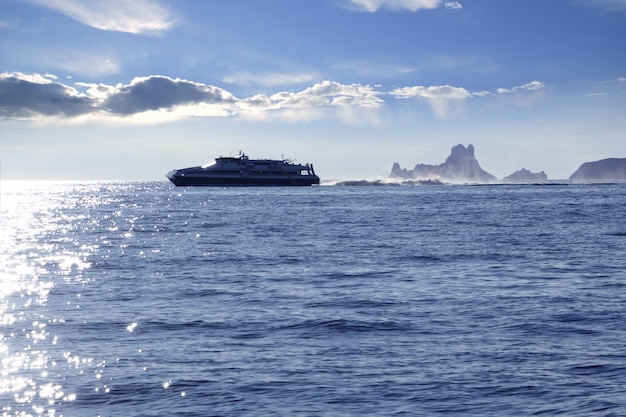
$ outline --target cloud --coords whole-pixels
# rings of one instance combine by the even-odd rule
[[[48,76],[42,76],[37,74],[31,75],[20,73],[0,73],[0,118],[9,119],[34,119],[47,116],[60,117],[73,117],[93,112],[95,103],[93,99],[86,95],[80,93],[74,88],[52,81],[56,77]]]
[[[160,76],[134,78],[129,85],[119,85],[114,88],[103,88],[99,90],[105,97],[100,106],[101,109],[111,114],[130,115],[147,111],[162,110],[171,110],[176,106],[202,104],[215,105],[215,104],[228,106],[233,104],[236,100],[229,92],[220,88],[178,79]]]
[[[268,96],[261,94],[242,99],[237,98],[225,89],[200,83],[161,76],[137,77],[127,84],[109,85],[76,82],[75,86],[82,90],[59,83],[53,75],[43,76],[38,74],[2,73],[0,77],[0,119],[25,119],[30,120],[51,117],[55,119],[69,119],[79,116],[89,116],[96,118],[131,119],[142,122],[169,121],[187,117],[223,117],[239,115],[258,119],[276,116],[283,111],[309,119],[311,115],[354,114],[353,109],[369,109],[381,107],[384,101],[379,97],[380,93],[370,86],[358,84],[347,85],[327,80],[297,92],[279,92]]]
[[[623,89],[626,87],[626,77],[617,77],[619,78],[604,81],[597,83],[592,87],[594,91],[589,92],[585,96],[589,97],[596,96],[611,96],[617,94],[625,94],[626,90]]]
[[[530,106],[545,95],[545,90],[546,88],[545,83],[538,81],[534,81],[520,86],[516,86],[509,89],[501,88],[496,89],[496,94],[502,97],[506,97],[507,101],[521,107],[526,107]]]
[[[348,0],[352,6],[356,8],[356,10],[371,12],[375,12],[380,9],[401,10],[408,10],[414,12],[423,9],[434,9],[440,6],[443,0]]]
[[[499,88],[496,90],[498,94],[506,94],[527,91],[537,91],[545,88],[545,83],[538,81],[533,81],[521,86],[514,87],[511,89]]]
[[[626,12],[626,0],[579,0],[583,5],[600,8],[610,12]]]
[[[86,25],[105,31],[115,31],[148,35],[158,35],[170,29],[175,23],[169,11],[164,8],[154,0],[109,0],[105,1],[97,0],[29,0],[42,6],[55,10],[72,18]]]
[[[483,97],[495,95],[535,92],[545,88],[545,83],[537,81],[533,81],[529,83],[521,86],[517,86],[510,89],[498,88],[495,94],[487,91],[480,91],[472,92],[462,87],[456,87],[447,85],[439,86],[417,86],[397,88],[389,93],[399,99],[409,99],[414,98],[426,101],[433,109],[437,117],[442,118],[447,117],[451,108],[457,108],[460,104],[466,100],[478,97]],[[524,104],[520,100],[519,104]]]
[[[446,85],[442,86],[432,86],[428,87],[420,86],[398,88],[389,93],[399,99],[403,99],[416,98],[426,100],[431,106],[437,117],[442,118],[446,117],[451,106],[455,106],[464,100],[471,98],[474,94],[464,88]]]
[[[368,85],[354,84],[348,85],[329,81],[325,81],[297,92],[279,92],[268,96],[260,94],[245,100],[239,106],[240,113],[243,117],[255,119],[275,118],[293,121],[304,121],[332,117],[337,117],[349,123],[357,123],[365,121],[369,123],[376,123],[374,116],[369,112],[382,106],[385,102],[379,97],[382,93]]]
[[[379,97],[380,93],[374,90],[371,86],[358,84],[351,84],[347,85],[329,81],[324,81],[297,93],[285,92],[274,94],[271,98],[272,101],[281,107],[296,107],[300,108],[309,107],[334,106],[349,106],[368,107],[372,108],[376,107],[380,107],[383,101]]]
[[[445,7],[449,9],[453,9],[455,10],[460,9],[462,8],[462,4],[456,1],[449,1],[444,4]]]
[[[393,91],[392,94],[401,99],[405,98],[418,97],[429,99],[444,99],[448,100],[451,99],[462,100],[471,97],[472,94],[464,88],[460,87],[454,87],[447,85],[442,86],[429,86],[431,87],[418,86],[399,88]]]
[[[323,81],[299,91],[280,91],[270,95],[258,94],[245,98],[238,98],[225,89],[192,81],[157,75],[136,78],[127,84],[110,85],[78,82],[72,87],[57,81],[57,76],[50,75],[15,73],[0,73],[0,119],[37,120],[47,119],[66,120],[82,118],[135,121],[142,123],[164,122],[190,117],[239,117],[255,119],[272,119],[310,120],[320,118],[336,117],[351,122],[373,122],[373,112],[386,104],[381,96],[388,95],[400,100],[413,99],[423,100],[429,104],[438,118],[446,118],[449,112],[468,100],[491,96],[512,97],[511,102],[520,105],[528,105],[542,95],[545,88],[544,82],[536,81],[510,88],[499,88],[494,91],[471,91],[463,87],[446,85],[436,86],[413,86],[397,88],[389,92],[381,91],[379,86]]]
[[[246,86],[253,85],[260,85],[268,87],[283,85],[297,84],[309,82],[317,76],[311,73],[295,73],[291,74],[279,73],[253,74],[244,72],[242,73],[234,74],[223,79],[224,82],[231,84],[237,84]]]

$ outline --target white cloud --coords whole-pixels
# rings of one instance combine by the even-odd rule
[[[336,117],[351,123],[357,123],[365,121],[369,123],[376,123],[375,117],[370,111],[381,107],[385,102],[379,97],[381,93],[369,85],[353,84],[348,85],[329,81],[325,81],[297,92],[279,92],[269,96],[260,94],[241,101],[238,107],[241,115],[247,118],[260,119],[275,118],[292,121],[306,121],[323,118]]]
[[[398,88],[389,93],[399,99],[409,99],[414,98],[424,100],[432,107],[437,117],[442,118],[447,117],[451,108],[456,108],[465,100],[477,97],[484,97],[494,95],[487,91],[480,91],[472,92],[462,87],[457,87],[445,85],[443,86],[417,86]],[[514,87],[510,89],[500,88],[496,89],[496,94],[531,93],[545,89],[545,83],[538,81],[533,81],[524,85]],[[529,98],[525,97],[523,101],[518,99],[519,104],[528,104],[534,97]]]
[[[431,106],[438,118],[445,118],[448,114],[450,107],[454,105],[458,105],[461,101],[471,98],[474,94],[464,88],[445,85],[443,86],[429,86],[431,87],[418,86],[399,88],[392,91],[391,94],[399,99],[417,98],[426,100]]]
[[[516,86],[509,89],[501,88],[496,89],[496,94],[502,97],[506,97],[507,102],[523,107],[527,107],[532,105],[539,99],[545,96],[546,87],[544,82],[537,81],[534,81],[520,86]]]
[[[454,9],[454,10],[463,8],[462,7],[462,4],[456,1],[449,1],[444,4],[446,8],[450,9]]]
[[[46,84],[50,84],[59,77],[55,75],[51,74],[36,74],[38,73],[30,74],[18,72],[5,72],[0,74],[0,79],[5,79],[13,77],[19,80],[25,81],[27,82],[45,85]]]
[[[440,6],[442,0],[349,0],[350,3],[359,10],[371,12],[375,12],[380,9],[403,10],[408,10],[414,12],[423,9],[434,9]]]
[[[496,90],[498,94],[506,94],[525,91],[537,91],[545,88],[545,83],[538,81],[533,81],[524,85],[514,87],[511,89],[499,88]]]
[[[102,30],[123,32],[148,35],[157,35],[166,31],[172,27],[175,22],[169,11],[154,0],[109,0],[105,1],[99,0],[31,0],[31,1],[64,14],[86,25]]]
[[[398,98],[403,98],[420,97],[428,99],[455,99],[460,100],[468,98],[472,96],[470,92],[464,88],[460,87],[454,87],[447,85],[442,86],[432,86],[428,87],[420,86],[407,87],[396,89],[391,93]]]
[[[272,96],[272,101],[279,103],[281,107],[292,107],[343,106],[345,105],[363,107],[380,107],[382,100],[378,97],[380,93],[376,91],[370,85],[352,84],[347,85],[329,81],[324,81],[297,93],[279,93]]]

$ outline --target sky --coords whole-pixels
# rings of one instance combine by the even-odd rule
[[[168,170],[198,165],[243,151],[252,158],[284,158],[313,163],[322,180],[387,178],[395,161],[409,170],[419,163],[442,164],[455,144],[473,145],[482,168],[500,179],[524,167],[534,172],[544,171],[550,179],[567,179],[582,163],[612,157],[626,157],[626,0],[175,0],[1,0],[0,25],[0,179],[10,180],[164,180]]]

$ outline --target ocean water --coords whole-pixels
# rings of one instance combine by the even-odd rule
[[[325,186],[306,188],[176,188],[165,182],[2,182],[1,186],[0,313],[0,403],[2,416],[608,416],[626,416],[626,185],[406,186]]]

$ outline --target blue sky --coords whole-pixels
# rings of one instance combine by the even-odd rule
[[[626,157],[626,0],[472,0],[462,1],[416,0],[186,0],[3,0],[0,22],[0,172],[3,179],[138,179],[163,179],[167,170],[200,164],[242,150],[253,157],[281,158],[282,154],[299,162],[312,162],[322,179],[369,179],[387,177],[394,161],[409,169],[418,163],[441,164],[455,144],[473,144],[482,167],[499,178],[522,168],[546,172],[551,179],[567,178],[583,162],[612,157]]]

